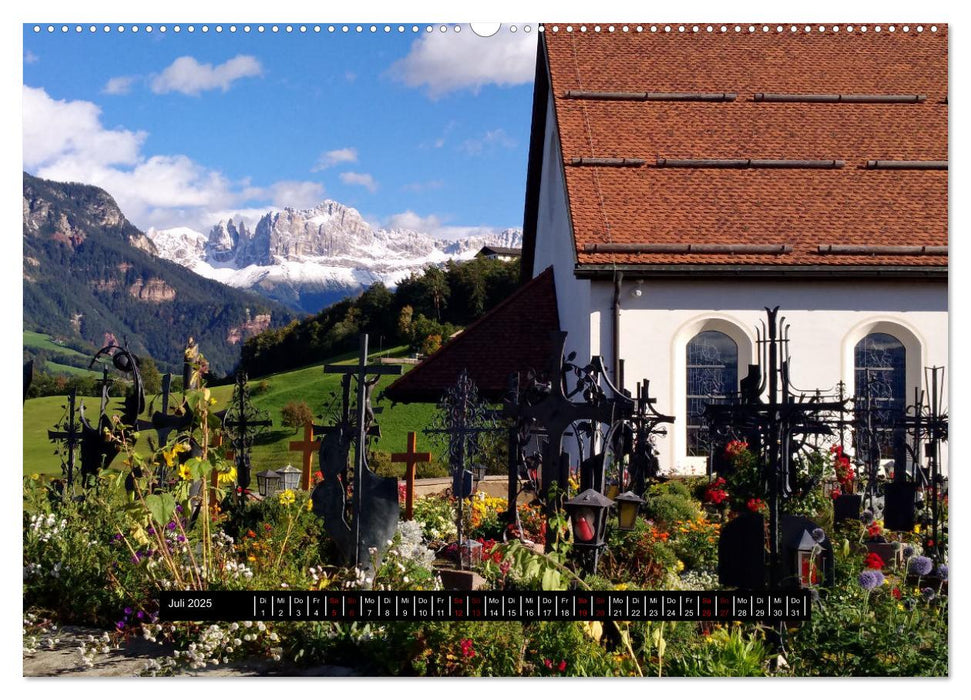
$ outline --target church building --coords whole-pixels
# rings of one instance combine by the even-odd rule
[[[758,362],[757,330],[766,318],[765,307],[778,307],[789,328],[792,385],[802,390],[832,390],[842,381],[849,395],[868,395],[891,415],[904,409],[924,387],[925,366],[948,366],[948,137],[947,26],[894,28],[775,26],[676,26],[595,28],[547,24],[539,40],[527,182],[522,263],[524,281],[552,271],[558,327],[568,332],[567,347],[581,358],[601,355],[614,380],[633,392],[636,382],[648,379],[659,410],[677,418],[657,444],[663,472],[704,473],[708,449],[700,415],[706,403],[737,390],[750,364]]]

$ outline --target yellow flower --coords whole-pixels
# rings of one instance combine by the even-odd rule
[[[180,465],[178,469],[178,474],[180,479],[185,480],[191,480],[191,472],[190,468],[186,465]]]
[[[312,510],[313,504],[312,499],[308,499],[306,503],[306,508],[308,511]]]
[[[913,531],[916,534],[920,534],[920,530],[921,528],[920,524],[915,524]]]
[[[676,571],[679,572],[683,571],[685,567],[684,563],[680,560],[678,560],[676,566]]]
[[[219,472],[217,478],[217,485],[230,485],[235,482],[237,475],[236,467],[230,467],[230,469],[224,472]]]
[[[288,489],[281,492],[278,497],[281,504],[287,506],[292,505],[295,501],[295,494],[293,490]]]
[[[40,476],[40,474],[35,472],[30,475],[30,478],[35,481],[39,480]]]
[[[603,631],[603,626],[601,622],[597,621],[588,621],[580,623],[584,633],[599,643],[601,639]]]

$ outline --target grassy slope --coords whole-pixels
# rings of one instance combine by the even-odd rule
[[[300,453],[288,451],[290,440],[302,440],[302,430],[297,433],[281,425],[281,408],[290,401],[306,401],[316,415],[316,424],[330,424],[330,407],[340,387],[340,375],[324,375],[321,364],[308,367],[255,380],[250,383],[251,390],[263,379],[269,384],[268,390],[254,397],[253,401],[256,406],[269,412],[273,425],[267,439],[253,448],[252,461],[256,471],[281,467],[289,462],[298,467],[302,459]],[[24,406],[24,473],[60,473],[59,459],[52,455],[55,446],[47,440],[47,433],[63,416],[66,397],[46,397],[28,400]],[[430,423],[435,407],[427,404],[392,405],[387,401],[376,401],[375,405],[384,409],[376,418],[383,434],[374,448],[385,452],[404,451],[407,431],[419,431],[418,450],[437,452],[436,446],[419,432]],[[222,386],[211,389],[216,402],[215,411],[224,409],[232,396],[232,386]],[[90,414],[96,414],[99,402],[98,398],[85,398],[84,402]],[[375,397],[393,380],[394,376],[384,376],[379,384]],[[147,449],[147,434],[139,443]],[[345,356],[334,361],[353,362]]]

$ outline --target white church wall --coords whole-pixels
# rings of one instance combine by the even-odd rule
[[[766,318],[764,306],[780,306],[780,314],[790,326],[791,381],[799,390],[832,389],[843,380],[851,393],[854,385],[854,346],[870,332],[886,332],[898,338],[907,349],[906,404],[913,402],[914,388],[923,385],[923,366],[948,366],[947,286],[944,282],[797,280],[774,281],[742,280],[635,281],[625,280],[621,295],[621,355],[625,360],[625,386],[633,392],[636,382],[648,378],[659,411],[677,416],[677,421],[658,442],[662,468],[680,473],[704,473],[705,459],[686,456],[686,342],[703,330],[722,330],[735,340],[739,348],[739,379],[745,376],[747,363],[756,361],[756,330]],[[612,335],[611,326],[612,282],[595,282],[591,300],[605,320],[592,343],[600,342],[605,358],[611,357]]]
[[[594,329],[599,325],[601,314],[590,303],[591,282],[584,280],[578,280],[573,273],[575,265],[575,248],[568,211],[566,189],[562,168],[562,158],[556,126],[552,95],[548,101],[542,174],[541,179],[533,273],[534,277],[553,264],[559,316],[561,329],[568,332],[566,352],[577,351],[577,358],[588,358],[591,353],[591,339],[599,335]]]

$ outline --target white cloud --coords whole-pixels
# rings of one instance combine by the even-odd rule
[[[42,89],[23,86],[23,137],[24,169],[43,179],[86,183],[103,188],[114,197],[125,216],[141,229],[186,226],[205,232],[215,223],[235,214],[253,224],[270,207],[307,207],[320,202],[324,187],[318,182],[281,181],[262,187],[252,186],[248,181],[234,182],[218,171],[206,167],[181,154],[142,154],[141,149],[147,133],[120,129],[106,129],[101,122],[101,110],[92,102],[54,100]]]
[[[351,146],[346,148],[332,150],[321,154],[317,161],[310,172],[318,172],[342,163],[352,163],[357,161],[357,150]]]
[[[384,223],[384,227],[418,231],[439,239],[454,240],[476,235],[482,235],[499,232],[503,229],[495,227],[446,225],[447,217],[443,217],[433,214],[422,216],[410,210],[389,216]]]
[[[136,79],[136,76],[117,76],[109,79],[102,91],[104,94],[117,95],[128,94]]]
[[[151,90],[158,94],[177,92],[195,96],[204,91],[220,89],[225,93],[235,80],[248,77],[260,77],[263,73],[262,65],[255,57],[247,55],[239,55],[216,66],[209,64],[201,64],[192,56],[184,56],[177,59],[151,81]]]
[[[464,152],[469,155],[481,155],[485,152],[494,150],[496,148],[514,148],[517,144],[502,128],[488,131],[479,137],[466,140],[458,147],[460,151]]]
[[[92,166],[119,165],[133,165],[137,160],[139,150],[147,134],[121,129],[105,129],[100,122],[101,109],[91,102],[54,100],[42,89],[23,86],[23,156],[25,169],[32,170],[48,166],[57,161],[71,160],[80,163],[90,162]]]
[[[442,180],[433,180],[429,181],[407,183],[400,188],[404,191],[418,193],[422,193],[443,188],[446,183]]]
[[[311,208],[319,204],[324,198],[325,189],[323,185],[317,182],[303,181],[280,181],[266,188],[269,200],[274,207],[289,207],[299,209]]]
[[[442,222],[440,218],[433,214],[426,217],[425,218],[410,210],[390,216],[387,221],[387,227],[393,229],[404,229],[413,230],[421,232],[431,233],[441,228]]]
[[[39,61],[39,57],[36,54],[29,50],[27,50],[24,55],[23,62],[26,64],[33,64]]]
[[[511,86],[530,82],[534,76],[537,41],[537,31],[520,32],[501,31],[495,36],[483,38],[476,35],[464,25],[461,32],[429,33],[414,42],[408,55],[393,64],[389,71],[390,76],[410,87],[423,88],[430,98],[436,99],[452,91],[467,89],[476,94],[483,85]]]
[[[363,186],[373,194],[378,189],[378,185],[370,174],[364,173],[348,172],[344,172],[339,175],[340,181],[345,184]]]

